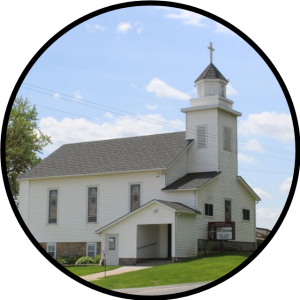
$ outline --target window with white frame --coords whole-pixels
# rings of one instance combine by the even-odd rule
[[[93,223],[97,222],[97,208],[98,188],[96,187],[89,187],[88,190],[88,204],[87,211],[88,213],[87,218],[87,222],[89,223]]]
[[[130,184],[130,211],[133,211],[139,208],[141,204],[141,184]]]
[[[96,257],[97,253],[97,243],[87,243],[86,250],[86,256],[92,257],[92,258]]]
[[[248,209],[242,209],[242,217],[243,221],[250,221],[250,210]]]
[[[200,125],[202,126],[197,126],[197,148],[199,149],[208,147],[207,146],[207,125]]]
[[[56,258],[56,243],[47,243],[47,252],[52,258]]]
[[[213,84],[209,84],[209,95],[215,95],[215,85]]]
[[[48,204],[48,222],[49,224],[53,224],[57,223],[57,214],[58,196],[58,190],[56,189],[52,189],[54,190],[49,190],[49,192],[48,197],[49,195]]]

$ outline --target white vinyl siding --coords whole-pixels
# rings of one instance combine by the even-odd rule
[[[201,229],[199,223],[201,216],[194,214],[180,213],[176,218],[176,227],[177,225],[176,232],[176,257],[193,257],[197,256],[198,249],[197,240],[198,233]]]
[[[29,222],[28,226],[30,231],[39,242],[100,242],[102,237],[95,235],[95,231],[104,226],[129,213],[129,183],[142,183],[142,190],[141,205],[145,204],[154,199],[159,199],[168,201],[181,202],[189,206],[195,207],[195,196],[192,191],[176,192],[165,192],[161,190],[165,187],[165,176],[161,176],[157,177],[157,171],[151,171],[147,172],[142,172],[104,175],[31,180],[30,183],[30,192],[27,187],[20,190],[25,192],[20,195],[20,202],[30,194],[30,199],[28,215]],[[58,218],[59,224],[55,225],[46,226],[48,217],[48,196],[47,189],[50,187],[59,187],[59,195]],[[94,187],[98,185],[98,223],[87,223],[87,187]],[[26,217],[26,210],[22,207],[25,215]]]
[[[97,243],[87,243],[86,250],[86,256],[92,257],[92,258],[96,257],[97,253]]]
[[[56,258],[56,243],[47,243],[47,252],[51,257]]]
[[[224,143],[223,147],[224,147],[223,149],[227,151],[232,151],[232,135],[231,128],[229,127],[224,126],[223,129],[223,145]]]
[[[197,148],[199,149],[208,147],[207,146],[207,125],[200,125],[202,126],[197,126]]]
[[[195,141],[193,145],[190,146],[188,150],[188,173],[200,172],[217,171],[218,169],[218,139],[215,137],[218,136],[218,114],[217,116],[218,111],[215,109],[209,109],[201,111],[191,111],[186,113],[186,125],[187,129],[186,134],[186,140],[192,139]],[[205,124],[207,127],[207,139],[206,143],[207,147],[198,149],[197,136],[197,127]]]
[[[181,155],[170,167],[166,172],[166,185],[168,185],[173,182],[182,177],[188,173],[188,160],[187,151],[181,154]]]

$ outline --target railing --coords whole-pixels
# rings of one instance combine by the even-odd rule
[[[155,243],[154,243],[140,247],[136,248],[139,249],[140,249],[144,248],[158,244],[157,242]]]

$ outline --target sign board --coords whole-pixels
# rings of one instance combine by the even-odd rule
[[[208,222],[208,240],[224,241],[225,240],[235,240],[235,222]]]
[[[109,251],[105,250],[102,250],[102,254],[101,258],[104,260],[108,259],[107,258],[107,252]]]

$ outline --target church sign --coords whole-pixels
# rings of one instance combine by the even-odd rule
[[[208,239],[211,240],[223,241],[226,240],[235,240],[235,222],[208,222]]]

